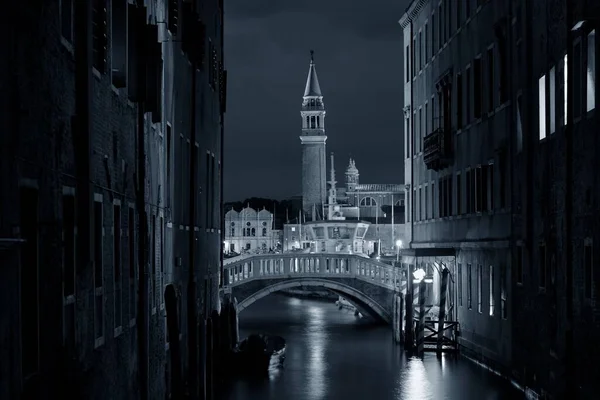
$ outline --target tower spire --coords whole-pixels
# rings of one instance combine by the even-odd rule
[[[315,67],[314,58],[314,51],[312,50],[310,51],[311,57],[309,71],[307,79],[304,93],[304,97],[322,97],[322,95],[317,75]]]

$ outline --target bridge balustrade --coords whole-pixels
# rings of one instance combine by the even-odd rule
[[[401,276],[399,268],[382,263],[376,260],[350,254],[334,254],[323,253],[319,254],[274,254],[247,256],[240,259],[227,259],[224,264],[225,274],[225,286],[233,287],[255,279],[296,278],[305,277],[328,278],[355,278],[394,290],[401,291]]]

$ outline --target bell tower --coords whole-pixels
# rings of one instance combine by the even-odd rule
[[[326,139],[324,123],[326,113],[314,63],[314,53],[311,49],[311,56],[309,70],[304,93],[301,111],[302,123],[302,133],[300,137],[302,148],[302,192],[303,212],[313,220],[319,219],[316,215],[321,215],[321,220],[324,216],[322,214],[327,197],[326,188]]]

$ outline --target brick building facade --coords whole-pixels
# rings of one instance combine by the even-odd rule
[[[56,0],[8,6],[8,15],[20,25],[0,27],[5,39],[0,46],[0,167],[0,295],[3,304],[11,304],[0,311],[0,346],[4,355],[0,360],[0,397],[17,399],[78,395],[84,398],[164,398],[173,383],[169,340],[166,333],[164,290],[169,283],[177,287],[182,354],[189,354],[196,341],[195,329],[188,330],[188,321],[199,312],[205,314],[219,307],[218,294],[221,259],[221,206],[222,144],[226,73],[223,68],[223,7],[221,1],[148,0],[144,1],[112,0],[79,1]],[[198,373],[184,356],[182,381]]]

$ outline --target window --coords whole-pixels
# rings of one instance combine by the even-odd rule
[[[164,307],[164,271],[164,250],[163,252],[164,246],[164,217],[160,215],[159,220],[159,226],[160,232],[159,245],[160,267],[160,274],[158,278],[158,283],[159,291],[158,295],[159,299],[159,303],[162,310]]]
[[[20,187],[20,224],[21,238],[25,240],[21,250],[21,280],[20,284],[21,322],[21,364],[23,377],[27,377],[39,370],[40,331],[39,322],[39,227],[38,213],[39,197],[37,189],[28,187]]]
[[[595,75],[596,77],[595,60],[596,49],[595,40],[595,30],[592,30],[587,37],[587,54],[586,95],[587,100],[586,103],[586,111],[592,111],[595,107]]]
[[[501,267],[500,269],[501,275],[500,279],[501,289],[501,311],[502,319],[507,319],[508,315],[507,294],[507,282],[506,284],[507,274],[506,267]]]
[[[212,196],[212,192],[211,194],[212,188],[210,187],[211,179],[211,169],[210,152],[206,150],[205,175],[205,227],[209,228],[211,224]]]
[[[64,187],[63,190],[62,208],[63,212],[63,307],[64,312],[63,323],[63,342],[66,348],[73,351],[75,347],[75,306],[76,258],[76,214],[75,189]]]
[[[489,268],[489,314],[490,316],[494,316],[495,301],[494,284],[494,270],[492,265],[490,265]]]
[[[427,64],[429,59],[429,53],[428,34],[428,25],[429,24],[425,23],[424,28],[424,63]]]
[[[103,202],[102,195],[96,194],[94,205],[94,280],[95,294],[94,298],[95,308],[95,347],[101,346],[104,342],[104,323],[103,292],[103,242],[104,238],[103,215]]]
[[[438,49],[441,49],[444,43],[444,30],[443,23],[444,15],[442,11],[442,4],[440,4],[438,8],[438,25],[439,23],[438,30]]]
[[[556,69],[554,66],[550,69],[549,76],[549,133],[551,134],[555,133],[556,129]]]
[[[465,12],[467,20],[468,19],[469,19],[471,15],[471,9],[470,4],[471,0],[466,0],[465,3],[466,12]]]
[[[216,168],[215,155],[211,153],[210,185],[211,196],[210,209],[210,227],[213,228],[215,227],[215,214],[216,204],[218,204],[219,200],[217,197],[219,192],[216,186],[215,180],[217,173]]]
[[[373,207],[377,206],[377,203],[375,199],[371,197],[364,197],[360,202],[360,206],[369,206]]]
[[[471,81],[471,67],[467,65],[466,72],[465,101],[466,116],[465,121],[466,124],[470,124],[471,120],[471,88],[472,90]]]
[[[419,204],[418,219],[418,220],[422,220],[423,219],[422,206],[423,200],[422,193],[422,189],[420,186],[419,191],[418,200]]]
[[[456,86],[457,103],[456,107],[457,113],[456,112],[457,118],[456,123],[457,129],[461,129],[463,126],[463,93],[462,74],[458,73],[456,77]]]
[[[523,265],[524,257],[523,246],[522,244],[518,244],[516,248],[516,258],[515,262],[516,268],[515,275],[516,283],[519,284],[523,284]]]
[[[478,308],[478,312],[482,314],[482,280],[483,270],[482,265],[477,265],[477,290]]]
[[[462,206],[462,194],[461,179],[461,175],[459,172],[456,176],[456,206],[457,212],[456,210],[457,215],[461,215],[463,213]]]
[[[591,238],[584,241],[584,251],[583,255],[584,271],[584,294],[586,298],[593,298],[593,281],[594,277],[593,270],[593,250]]]
[[[74,0],[60,0],[60,17],[61,31],[62,37],[68,41],[69,43],[73,43],[74,35]]]
[[[417,131],[417,127],[414,125],[417,125],[417,116],[416,109],[413,113],[413,119],[412,136],[413,140],[412,141],[412,154],[415,155],[417,154],[417,146],[416,144],[418,140],[417,139],[417,135],[418,135]]]
[[[563,100],[564,104],[563,125],[567,125],[568,109],[568,54],[565,54],[563,61]]]
[[[422,127],[423,122],[422,113],[422,108],[419,108],[418,112],[417,129],[418,133],[418,137],[417,148],[419,153],[422,152],[423,148],[423,136],[424,138]]]
[[[499,81],[500,102],[501,104],[505,103],[508,99],[508,91],[507,62],[507,49],[505,34],[501,33],[498,38],[498,45],[499,67]]]
[[[113,255],[114,271],[113,275],[114,281],[114,320],[115,336],[118,335],[117,331],[122,329],[122,290],[121,263],[121,208],[120,203],[116,199],[113,206]]]
[[[472,268],[471,264],[467,264],[467,305],[469,310],[472,309]]]
[[[171,168],[172,168],[171,163],[172,158],[171,154],[172,140],[172,129],[171,125],[167,122],[166,129],[167,142],[166,155],[166,199],[167,207],[171,207],[171,195],[172,191]]]
[[[424,191],[425,197],[424,195],[424,200],[425,206],[424,204],[425,212],[425,217],[424,219],[426,220],[430,218],[429,211],[429,205],[428,186],[425,186]]]
[[[262,228],[262,236],[265,237],[267,236],[267,228]]]
[[[484,187],[482,183],[483,179],[482,178],[482,168],[483,167],[479,166],[474,169],[475,175],[474,183],[475,201],[475,212],[482,212],[483,208],[483,199]]]
[[[466,213],[468,214],[472,212],[474,207],[473,207],[471,194],[472,190],[471,181],[471,176],[474,175],[474,171],[470,170],[466,170],[466,179],[465,183],[466,193]]]
[[[446,12],[447,12],[448,40],[451,38],[452,34],[452,7],[451,0],[450,2],[449,0],[445,2]]]
[[[463,279],[462,274],[462,264],[458,262],[457,267],[457,283],[458,295],[457,293],[458,299],[458,305],[462,307],[463,303],[462,301],[463,297],[462,283]]]
[[[545,244],[541,243],[538,248],[539,254],[539,286],[541,289],[545,289],[547,284],[547,273],[546,248]]]
[[[516,135],[516,146],[517,154],[521,152],[523,148],[523,137],[522,122],[521,113],[522,99],[522,95],[518,93],[517,97],[516,118],[517,118],[516,125],[517,125],[516,130],[517,130]]]
[[[136,229],[135,224],[135,209],[130,205],[128,215],[128,236],[129,266],[129,311],[130,321],[135,321],[137,312],[136,281],[136,257],[135,234]]]
[[[406,142],[405,146],[406,152],[406,158],[410,158],[410,118],[406,118],[405,121],[405,138]]]
[[[546,135],[546,102],[545,91],[546,79],[545,75],[541,75],[543,76],[539,78],[538,87],[538,98],[539,120],[539,140],[545,139]]]
[[[462,4],[463,3],[459,2],[455,4],[456,9],[456,13],[457,29],[459,29],[461,25],[462,9]]]
[[[412,77],[415,78],[416,74],[416,65],[415,60],[417,56],[417,47],[416,36],[414,36],[413,39],[412,51],[411,64]]]
[[[577,118],[581,116],[582,104],[582,78],[581,74],[582,68],[582,46],[581,41],[577,40],[573,47],[573,80],[572,78],[573,86],[573,118]]]
[[[495,75],[494,77],[495,70],[494,47],[487,49],[487,63],[488,69],[487,73],[488,77],[488,87],[487,91],[488,97],[488,111],[491,112],[495,109],[495,94],[496,92],[495,87]]]
[[[435,17],[436,17],[435,13],[432,13],[431,20],[431,42],[432,42],[431,46],[432,58],[434,57],[436,50],[436,25],[435,21],[436,21]]]
[[[111,14],[111,46],[110,44],[111,58],[112,84],[118,88],[126,87],[127,73],[128,68],[127,63],[127,0],[113,0]]]
[[[419,45],[418,49],[419,55],[418,54],[419,60],[419,70],[421,70],[423,68],[424,62],[425,57],[423,49],[423,33],[421,30],[419,33]]]
[[[151,240],[150,255],[151,259],[150,261],[151,269],[149,289],[150,301],[149,305],[152,313],[154,314],[156,311],[156,304],[157,278],[156,273],[157,265],[156,260],[157,256],[156,223],[156,216],[151,214]],[[190,229],[194,229],[191,226]]]
[[[424,136],[425,136],[430,132],[428,128],[429,116],[429,109],[428,104],[426,101],[425,105],[424,122],[423,120],[424,130]]]
[[[99,73],[106,73],[108,39],[107,30],[108,21],[107,14],[107,5],[106,0],[93,0],[92,38],[93,44],[93,66]]]
[[[251,235],[249,236],[255,237],[256,235],[256,228],[251,228]]]
[[[495,205],[494,202],[494,198],[495,194],[494,189],[494,165],[491,161],[487,166],[485,175],[487,180],[487,196],[488,200],[487,205],[487,210],[490,211],[494,210]]]
[[[474,86],[473,90],[474,98],[474,118],[477,119],[481,118],[482,112],[482,75],[481,58],[479,57],[474,59],[474,80],[473,82]]]
[[[405,63],[405,72],[406,82],[409,82],[410,78],[410,46],[408,45],[406,46]],[[308,121],[307,124],[308,126]]]
[[[417,190],[415,189],[413,190],[412,209],[413,217],[413,221],[418,221],[417,206],[418,205]]]

